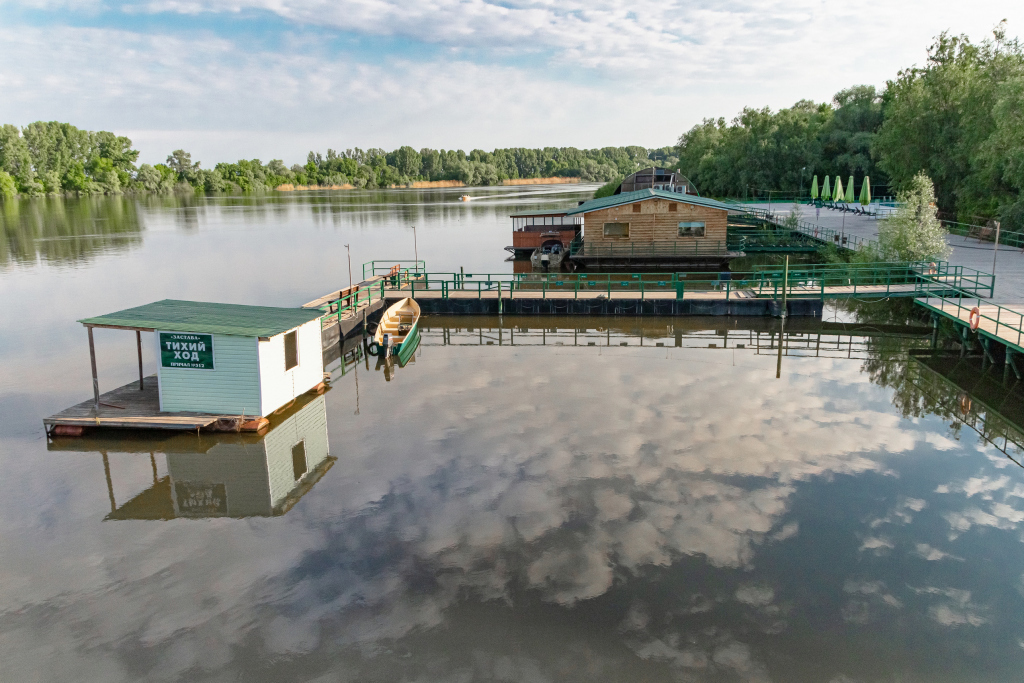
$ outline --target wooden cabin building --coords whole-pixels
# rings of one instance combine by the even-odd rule
[[[720,267],[744,253],[729,251],[727,245],[728,213],[737,209],[724,203],[692,194],[653,189],[643,189],[591,200],[566,211],[566,216],[582,218],[582,239],[573,245],[569,256],[578,266],[617,265]]]

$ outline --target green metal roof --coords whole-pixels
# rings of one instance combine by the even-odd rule
[[[565,215],[575,215],[632,203],[653,198],[664,199],[721,210],[727,210],[737,211],[735,207],[713,199],[692,195],[652,189],[644,189],[591,200],[567,211]]]
[[[269,307],[173,300],[168,299],[105,315],[79,320],[84,325],[91,326],[233,335],[255,337],[271,337],[288,331],[322,316],[322,312],[315,309]]]

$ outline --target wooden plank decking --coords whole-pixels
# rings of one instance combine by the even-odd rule
[[[1006,305],[984,304],[979,301],[977,306],[981,315],[978,331],[983,334],[1015,349],[1020,352],[1024,352],[1024,304],[1012,304]],[[970,326],[970,312],[974,306],[964,304],[958,299],[936,297],[916,298],[915,303],[964,325]]]
[[[96,410],[94,398],[87,400],[42,420],[47,430],[60,425],[91,427],[144,428],[193,430],[209,426],[223,417],[236,418],[240,416],[188,412],[176,413],[160,413],[156,374],[145,378],[144,389],[140,392],[138,380],[100,395],[100,409]]]

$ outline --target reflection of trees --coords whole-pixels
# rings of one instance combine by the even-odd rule
[[[88,259],[97,252],[124,250],[141,244],[141,224],[134,199],[121,196],[74,198],[39,198],[4,201],[0,208],[0,266],[16,263],[31,263],[39,259],[60,262],[72,262]]]
[[[865,342],[870,355],[861,368],[873,383],[892,390],[892,403],[903,418],[919,418],[934,414],[947,422],[952,438],[959,438],[964,416],[958,413],[960,396],[964,390],[942,376],[922,370],[918,362],[910,357],[908,351],[913,348],[925,349],[930,347],[931,339],[908,339],[882,335],[868,337]],[[849,301],[838,305],[848,313],[854,313],[861,324],[919,326],[930,323],[920,308],[915,307],[911,299],[900,299],[883,304]],[[942,320],[936,351],[940,354],[959,350],[959,344],[954,341],[955,331],[948,329],[950,324]]]

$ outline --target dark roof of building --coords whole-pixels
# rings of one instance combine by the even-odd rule
[[[644,189],[591,200],[577,207],[567,210],[567,215],[581,214],[653,198],[665,199],[695,205],[722,210],[727,210],[737,211],[735,207],[716,200],[695,195],[678,193],[663,190]]]
[[[96,317],[79,320],[82,324],[89,326],[231,335],[255,337],[271,337],[286,332],[322,316],[324,312],[314,309],[269,307],[173,300],[168,299]]]

